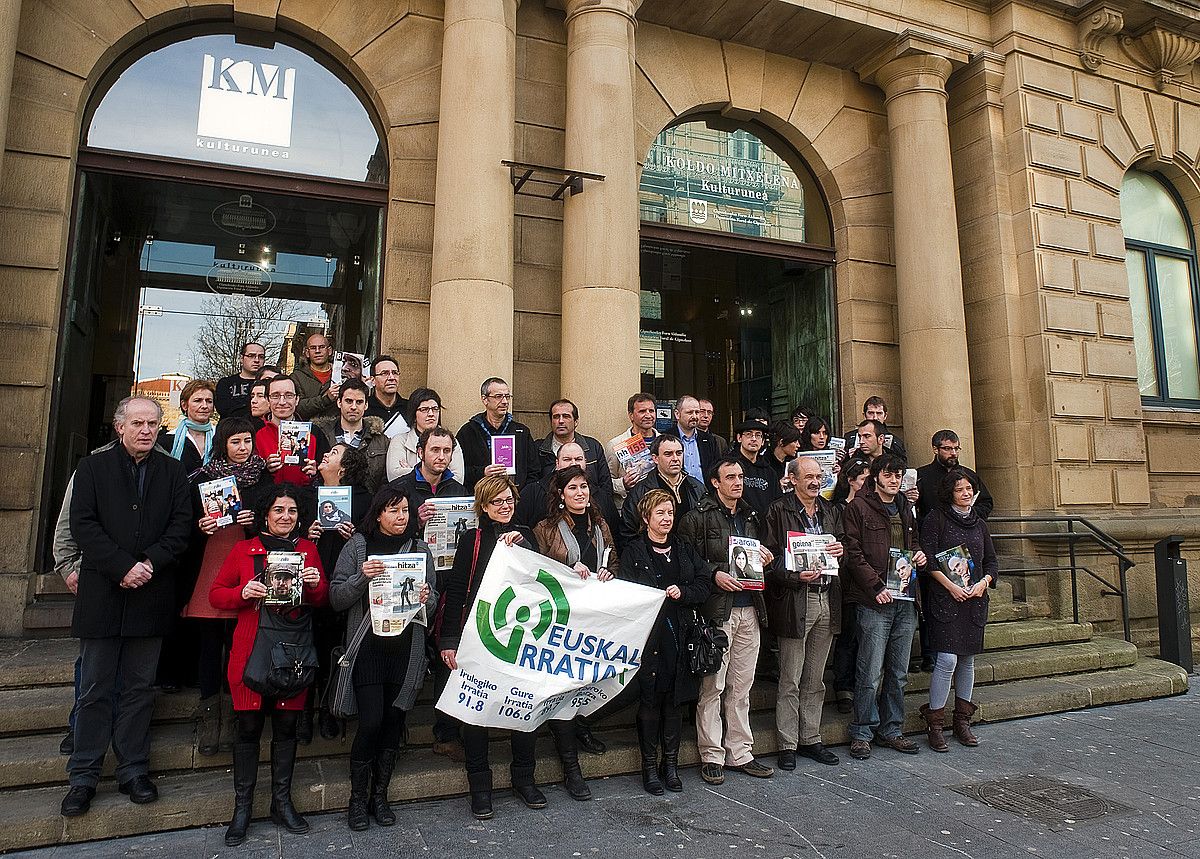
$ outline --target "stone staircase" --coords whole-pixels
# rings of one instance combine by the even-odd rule
[[[115,791],[110,766],[89,815],[67,821],[57,811],[65,789],[65,759],[57,753],[72,702],[72,671],[76,642],[61,637],[0,641],[0,851],[226,823],[232,804],[229,754],[199,757],[191,715],[197,699],[194,691],[159,696],[153,719],[151,764],[162,798],[151,806],[135,806]],[[1013,600],[1011,585],[1003,581],[992,598],[991,618],[985,637],[987,652],[977,659],[977,721],[987,722],[1171,695],[1186,691],[1188,679],[1181,667],[1139,656],[1136,648],[1122,640],[1093,636],[1091,625],[1050,620],[1043,605]],[[400,759],[391,792],[396,801],[408,801],[465,794],[467,785],[461,766],[431,752],[432,699],[427,692],[409,718],[409,746]],[[348,799],[348,740],[317,740],[300,751],[294,791],[297,806],[305,813],[344,809]],[[614,715],[599,733],[610,749],[604,756],[582,756],[585,775],[592,778],[638,771],[639,763],[630,709]],[[753,695],[756,753],[774,753],[774,683],[759,681]],[[906,732],[923,731],[917,708],[925,699],[929,674],[911,674],[906,697]],[[828,745],[847,744],[849,718],[827,704],[822,735]],[[561,776],[548,734],[539,743],[538,781],[551,783]],[[497,788],[508,786],[507,749],[497,740],[493,751]],[[698,760],[691,729],[687,730],[680,760],[690,766]],[[260,816],[266,813],[268,773],[264,766],[255,807]],[[570,802],[563,792],[551,791],[551,802]],[[699,781],[695,773],[687,774],[688,783]]]

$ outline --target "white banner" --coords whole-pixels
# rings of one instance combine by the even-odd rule
[[[440,711],[469,724],[531,732],[548,719],[572,719],[577,713],[590,714],[614,698],[634,677],[640,665],[642,650],[665,597],[661,590],[623,581],[581,580],[572,570],[539,554],[500,543],[495,548],[467,618],[457,654],[457,664],[436,706]]]

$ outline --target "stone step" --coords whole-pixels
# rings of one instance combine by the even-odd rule
[[[1074,623],[1042,618],[1003,623],[989,624],[985,627],[984,644],[986,651],[1064,643],[1090,640],[1093,631],[1092,625],[1086,622]]]
[[[1095,641],[981,654],[976,663],[976,684],[981,690],[990,684],[1130,666],[1138,660],[1137,648],[1119,639],[1100,638]],[[0,789],[42,784],[65,783],[65,759],[57,752],[64,728],[58,726],[51,732],[0,738]],[[194,769],[227,768],[232,764],[229,753],[201,757],[195,749],[195,724],[190,720],[157,723],[152,730],[151,765],[155,772]],[[433,741],[431,729],[434,713],[429,696],[408,715],[410,747],[430,746]],[[347,755],[350,739],[324,740],[317,736],[310,746],[300,746],[300,756],[306,758]],[[775,705],[776,684],[761,680],[752,691],[751,709],[770,715]],[[931,675],[917,672],[909,676],[908,692],[914,694],[927,692]],[[634,713],[631,707],[605,721],[606,728],[631,728]],[[184,708],[171,701],[158,712],[164,717],[177,717]],[[836,695],[827,685],[827,703],[832,703]],[[111,774],[112,764],[110,759],[106,773]]]
[[[74,607],[73,597],[57,597],[43,595],[25,607],[23,614],[23,626],[26,637],[62,636],[69,633]]]
[[[117,793],[111,779],[104,780],[89,815],[67,821],[57,813],[64,789],[60,786],[24,788],[5,792],[0,808],[0,844],[11,850],[207,825],[224,825],[232,806],[230,775],[221,768],[165,775],[157,778],[161,799],[151,807],[137,807]],[[1187,689],[1187,675],[1179,666],[1145,658],[1135,665],[1084,674],[1009,682],[979,690],[977,721],[986,722],[1177,694]],[[462,767],[423,748],[413,748],[401,756],[390,794],[399,802],[465,794],[466,782]],[[348,797],[347,762],[342,758],[307,758],[297,762],[293,794],[297,807],[304,813],[344,809]],[[634,739],[625,728],[600,732],[610,747],[605,756],[582,756],[582,765],[588,778],[636,772],[640,762]],[[821,735],[828,746],[847,743],[849,717],[826,707]],[[757,754],[768,755],[778,750],[771,713],[759,713],[753,718]],[[554,783],[561,775],[548,735],[539,740],[537,781]],[[496,788],[508,787],[506,743],[501,738],[491,744]],[[918,733],[923,729],[917,709],[926,698],[917,692],[906,696],[905,732]],[[267,811],[269,772],[261,769],[255,808],[260,817]],[[698,761],[692,729],[686,728],[680,763],[690,767]],[[557,787],[549,792],[551,802],[571,802]],[[688,786],[700,783],[695,773],[686,773]],[[465,802],[460,810],[463,823],[469,819]]]
[[[0,689],[0,735],[27,734],[64,731],[67,725],[70,711],[73,704],[73,687],[69,685],[39,686],[23,689]],[[199,695],[193,690],[184,690],[174,694],[157,694],[153,718],[156,723],[192,719]]]
[[[50,596],[66,598],[73,603],[73,595],[66,585],[61,575],[55,572],[37,574],[35,578],[35,596]]]

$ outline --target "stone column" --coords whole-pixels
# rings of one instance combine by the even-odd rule
[[[507,169],[500,162],[513,159],[515,141],[515,19],[519,0],[445,0],[429,325],[428,382],[443,397],[443,422],[452,429],[479,409],[479,385],[486,377],[499,376],[513,384],[513,240],[514,194]]]
[[[948,59],[926,53],[910,53],[885,62],[870,78],[885,91],[893,185],[894,238],[899,324],[900,367],[904,438],[915,466],[929,459],[931,434],[942,428],[953,428],[962,439],[964,464],[974,463],[972,395],[969,374],[958,228],[948,129],[946,82],[954,67]]]
[[[580,407],[582,429],[604,441],[626,426],[626,401],[640,386],[639,355],[640,302],[638,188],[638,154],[634,150],[634,16],[641,0],[566,0],[567,56],[565,167],[604,175],[604,181],[586,181],[582,193],[566,198],[563,225],[561,392]]]
[[[9,113],[11,89],[21,9],[21,0],[0,0],[0,172],[3,167],[4,144],[6,137]]]

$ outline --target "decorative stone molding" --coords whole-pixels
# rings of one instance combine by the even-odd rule
[[[1079,56],[1086,69],[1095,72],[1102,66],[1104,58],[1101,52],[1102,43],[1109,37],[1117,35],[1124,28],[1124,19],[1121,11],[1106,5],[1091,7],[1078,21]]]
[[[1200,41],[1169,29],[1157,23],[1153,22],[1136,35],[1122,37],[1120,43],[1124,51],[1136,65],[1155,76],[1157,89],[1161,91],[1176,77],[1186,74],[1191,65],[1200,57]]]

